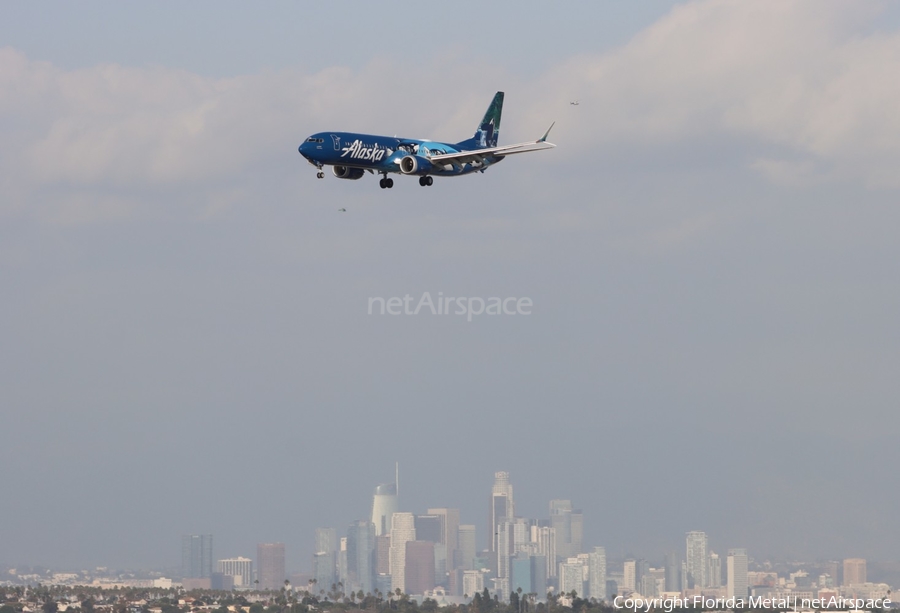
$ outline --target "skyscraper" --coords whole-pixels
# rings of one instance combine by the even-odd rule
[[[452,570],[462,565],[461,559],[458,553],[459,546],[460,510],[455,508],[430,508],[426,511],[431,515],[438,515],[441,519],[441,540],[439,543],[446,546],[447,570]]]
[[[355,592],[361,590],[365,593],[373,592],[375,587],[375,574],[376,563],[375,544],[376,540],[374,523],[364,520],[360,520],[351,524],[348,530],[347,543],[347,560],[349,585],[345,585],[345,590],[351,590]]]
[[[279,590],[283,585],[286,577],[285,568],[285,548],[283,543],[259,543],[257,549],[258,589],[263,590]],[[326,591],[331,586],[326,586]]]
[[[631,591],[637,591],[637,575],[636,560],[632,559],[628,559],[624,561],[623,576],[623,583],[622,587],[626,592]]]
[[[559,565],[559,592],[566,594],[575,591],[579,597],[584,597],[584,565],[576,558],[569,558],[568,561]]]
[[[376,536],[387,534],[391,531],[391,516],[399,510],[398,494],[399,496],[399,468],[397,464],[395,468],[395,482],[392,484],[382,484],[376,487],[373,499],[372,522],[375,526],[375,532]]]
[[[708,558],[708,566],[709,564],[707,579],[707,587],[721,587],[722,569],[719,555],[711,551]]]
[[[476,529],[474,525],[460,525],[458,530],[459,562],[460,567],[464,570],[474,570],[474,562],[477,552]]]
[[[678,555],[675,551],[670,551],[665,554],[665,591],[670,592],[681,592],[681,566]]]
[[[336,530],[333,528],[318,528],[315,532],[315,551],[313,555],[313,569],[314,577],[318,586],[329,586],[333,583],[336,583],[337,555],[337,541]]]
[[[405,577],[406,563],[406,542],[416,541],[415,524],[415,516],[411,513],[399,512],[393,514],[392,519],[390,556],[390,569],[392,590],[400,589],[402,593],[406,591]]]
[[[502,521],[508,521],[514,519],[514,511],[513,488],[509,481],[509,473],[504,471],[496,472],[490,500],[489,517],[489,551],[497,551],[497,537],[499,526]]]
[[[748,557],[746,549],[740,548],[728,549],[727,562],[727,598],[745,599],[749,596],[748,585]]]
[[[597,601],[606,599],[606,557],[605,548],[597,546],[593,550],[589,555],[589,583],[588,598],[597,598]]]
[[[547,565],[547,571],[546,575],[549,579],[557,577],[557,556],[556,533],[555,528],[544,526],[531,526],[532,535],[531,539],[537,546],[537,553],[545,558]]]
[[[426,515],[416,515],[415,520],[416,540],[422,541],[426,541],[437,544],[442,543],[442,517],[435,514],[430,514]]]
[[[692,531],[687,533],[686,538],[686,568],[688,576],[688,587],[700,588],[704,588],[708,586],[708,576],[707,536],[705,532],[699,531]]]
[[[213,554],[212,549],[213,539],[212,535],[182,535],[182,578],[209,578],[212,574],[212,566]]]
[[[435,587],[435,543],[428,541],[415,540],[406,542],[405,566],[404,570],[405,592],[412,594],[423,594]]]
[[[843,560],[843,585],[848,586],[866,583],[867,579],[867,575],[866,560],[861,558],[852,558]]]
[[[550,525],[556,530],[556,541],[557,555],[563,559],[576,556],[582,552],[583,542],[583,516],[581,510],[573,510],[572,501],[565,499],[550,500],[549,506],[550,514]]]

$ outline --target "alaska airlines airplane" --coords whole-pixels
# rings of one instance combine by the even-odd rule
[[[299,148],[299,153],[318,169],[317,178],[324,178],[323,166],[331,166],[335,178],[358,180],[367,172],[381,175],[380,188],[393,188],[393,179],[388,177],[389,173],[419,176],[420,187],[433,185],[433,176],[456,176],[485,171],[490,166],[510,155],[548,149],[556,146],[546,141],[553,124],[541,138],[535,141],[504,146],[497,146],[504,92],[497,92],[472,138],[454,144],[422,140],[342,132],[322,132],[311,135]]]

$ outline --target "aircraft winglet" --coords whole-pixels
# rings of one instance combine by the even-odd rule
[[[550,132],[554,126],[555,124],[555,120],[548,129],[540,139],[535,142],[537,143],[541,143],[546,142]]]

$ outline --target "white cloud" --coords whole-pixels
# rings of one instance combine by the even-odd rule
[[[687,148],[698,139],[726,142],[726,148],[769,181],[798,184],[831,179],[858,181],[871,186],[900,187],[896,166],[900,160],[900,89],[893,84],[900,59],[900,33],[864,34],[878,5],[808,0],[764,0],[748,3],[709,0],[681,5],[618,49],[602,55],[574,57],[530,83],[520,83],[495,65],[465,65],[451,58],[412,78],[405,67],[375,60],[359,72],[332,66],[309,75],[289,70],[215,80],[173,68],[106,65],[69,71],[30,58],[11,48],[0,49],[0,114],[7,146],[1,158],[0,186],[19,197],[3,206],[7,210],[28,199],[28,192],[49,186],[107,189],[152,189],[220,180],[282,156],[290,156],[303,135],[322,129],[374,130],[442,138],[467,137],[498,82],[515,95],[509,97],[504,136],[524,139],[554,118],[561,118],[553,138],[561,145],[551,163],[590,164],[583,155],[592,149],[683,144]],[[567,105],[573,97],[582,100],[579,108]]]

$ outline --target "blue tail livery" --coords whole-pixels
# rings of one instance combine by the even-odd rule
[[[312,135],[298,147],[300,154],[318,169],[317,178],[324,178],[323,166],[331,166],[335,178],[359,180],[366,172],[383,175],[379,183],[382,189],[393,187],[393,180],[388,174],[417,175],[421,186],[432,186],[434,176],[457,176],[483,171],[510,155],[554,148],[554,144],[546,141],[553,124],[542,137],[534,141],[498,147],[504,92],[497,92],[472,137],[457,143],[447,143],[425,140],[343,132],[321,132]]]

